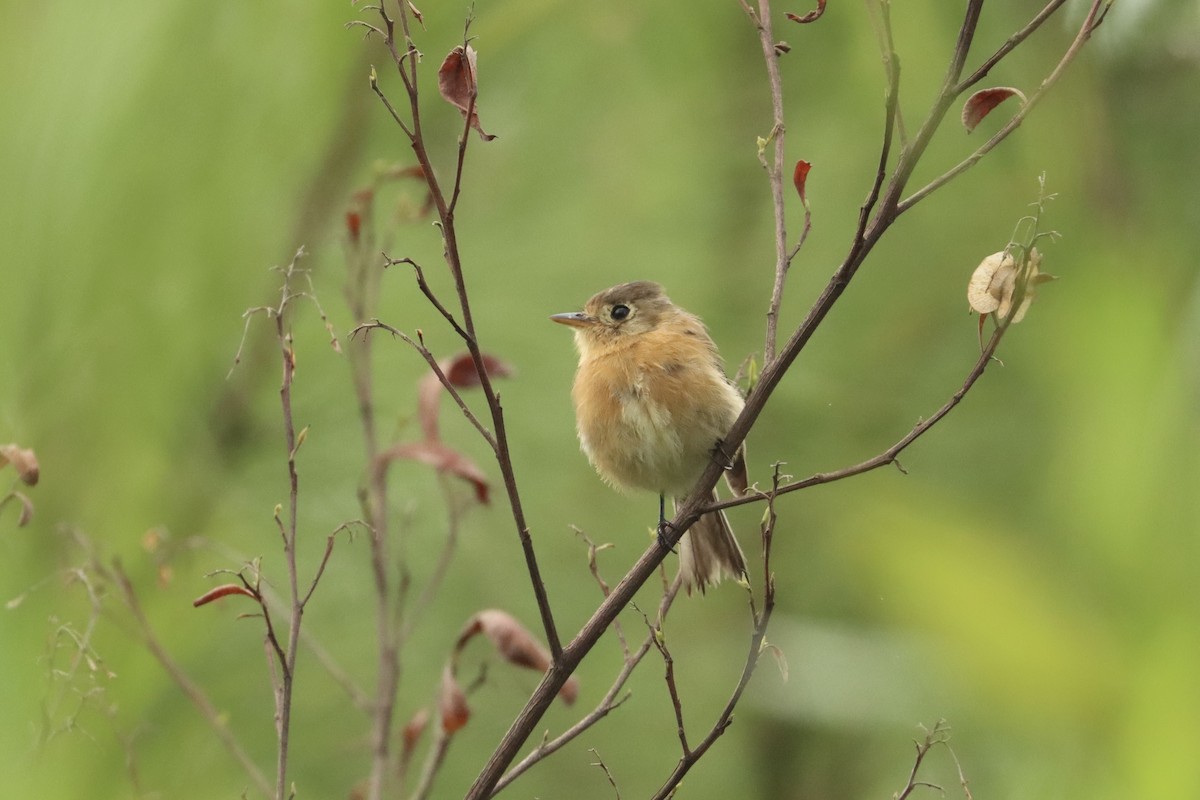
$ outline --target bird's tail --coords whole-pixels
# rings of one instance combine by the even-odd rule
[[[746,565],[744,555],[725,515],[721,510],[703,515],[683,536],[679,541],[680,575],[689,594],[693,588],[697,588],[703,593],[708,586],[717,584],[726,576],[738,579],[746,575]],[[714,492],[712,500],[717,499]]]

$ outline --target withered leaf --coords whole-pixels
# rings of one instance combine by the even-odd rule
[[[439,714],[443,731],[447,734],[452,734],[465,726],[470,716],[470,712],[465,695],[458,683],[451,668],[448,664],[443,671],[438,703]]]
[[[484,609],[470,618],[461,633],[455,648],[458,653],[475,634],[482,633],[490,641],[497,653],[509,663],[545,673],[551,667],[551,658],[547,649],[522,625],[511,614],[499,609]],[[573,703],[578,693],[578,682],[572,677],[560,688],[559,695],[568,704]]]
[[[0,468],[11,462],[20,480],[28,486],[35,486],[39,478],[39,468],[36,456],[33,450],[28,448],[23,448],[13,442],[5,445],[0,445]]]
[[[971,95],[964,104],[962,115],[962,122],[968,133],[972,132],[985,116],[1000,104],[1009,98],[1015,96],[1020,98],[1023,105],[1026,101],[1025,95],[1016,88],[1008,87],[996,87],[978,91]]]
[[[384,464],[396,460],[411,460],[426,464],[441,472],[447,472],[474,485],[476,499],[483,504],[487,504],[489,500],[489,486],[486,475],[482,471],[470,458],[440,441],[426,440],[427,441],[400,443],[393,446],[379,456]]]
[[[215,587],[193,601],[193,607],[200,607],[221,598],[231,595],[243,595],[256,600],[258,599],[254,592],[239,584],[226,584]]]
[[[470,44],[457,46],[451,50],[444,60],[438,71],[438,80],[439,92],[444,99],[459,109],[465,116],[470,114],[469,125],[476,130],[484,141],[491,141],[497,137],[482,130],[477,109],[477,95],[478,91],[476,66],[477,54]]]
[[[814,22],[822,16],[825,10],[827,0],[818,0],[818,7],[812,11],[808,12],[802,16],[792,13],[786,13],[786,17],[791,21],[803,24]]]

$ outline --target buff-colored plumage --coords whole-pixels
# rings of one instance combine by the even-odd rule
[[[553,320],[573,327],[580,360],[572,393],[582,449],[603,479],[620,489],[641,488],[680,499],[691,490],[744,405],[741,395],[725,376],[716,347],[698,318],[670,302],[659,285],[649,282],[633,282],[612,287],[590,298],[582,312],[553,315]],[[680,541],[680,570],[686,586],[704,589],[727,575],[737,578],[745,573],[745,559],[723,513],[705,514]],[[740,448],[725,473],[732,489],[740,494],[747,486],[744,453]]]

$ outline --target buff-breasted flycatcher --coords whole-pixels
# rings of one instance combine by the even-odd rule
[[[647,489],[659,493],[660,541],[664,530],[663,498],[670,494],[677,502],[689,493],[713,457],[729,461],[725,474],[731,489],[740,495],[748,486],[744,450],[722,457],[720,443],[743,407],[743,397],[725,375],[718,351],[700,319],[672,303],[657,283],[639,281],[616,286],[594,295],[580,312],[554,314],[550,319],[573,328],[580,361],[572,392],[576,411],[578,432],[583,451],[602,478],[615,487]],[[738,579],[746,573],[745,558],[724,514],[719,511],[703,515],[679,541],[680,571],[685,587],[703,590],[727,575]]]

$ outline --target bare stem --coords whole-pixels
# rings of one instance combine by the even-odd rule
[[[119,561],[114,561],[112,567],[116,582],[126,605],[132,614],[143,642],[147,649],[188,699],[193,704],[227,750],[239,764],[262,796],[271,797],[275,795],[271,784],[238,741],[228,726],[225,716],[216,707],[201,687],[192,680],[166,651],[151,627],[131,582]]]

